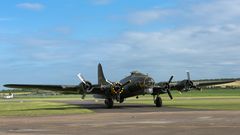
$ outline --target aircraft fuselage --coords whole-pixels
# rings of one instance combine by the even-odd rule
[[[124,84],[125,83],[129,81],[131,81],[128,85],[124,86],[123,91],[122,95],[121,93],[122,98],[125,98],[135,96],[147,94],[152,93],[152,89],[155,83],[153,79],[147,75],[134,71],[136,72],[131,72],[131,75],[124,78],[125,79],[120,80],[120,83]]]

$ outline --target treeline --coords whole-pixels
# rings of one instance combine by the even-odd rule
[[[5,90],[1,90],[0,93],[4,93],[17,92],[32,92],[36,90],[24,89],[7,89]]]
[[[56,95],[60,94],[60,93],[52,91],[45,90],[31,89],[7,89],[9,90],[4,90],[0,91],[0,95],[2,94],[11,93],[15,93],[15,94],[17,93],[19,95]]]
[[[193,80],[196,81],[221,81],[234,80],[240,80],[240,78],[219,78],[215,79],[205,79]]]

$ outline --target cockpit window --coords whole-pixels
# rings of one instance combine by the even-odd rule
[[[149,77],[145,79],[145,85],[150,87],[154,85],[155,83],[155,81],[151,78]]]

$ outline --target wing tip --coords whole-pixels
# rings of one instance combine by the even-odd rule
[[[11,84],[5,84],[2,86],[7,87],[11,86],[9,85]]]

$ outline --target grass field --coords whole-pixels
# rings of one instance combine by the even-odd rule
[[[173,100],[170,100],[166,94],[162,96],[164,106],[182,108],[201,109],[220,110],[240,110],[240,89],[215,89],[213,90],[203,90],[202,92],[198,91],[192,91],[185,93],[180,94],[176,91],[172,92],[172,94],[174,98]],[[152,97],[146,96],[139,100],[130,100],[127,102],[133,103],[152,104],[153,104]]]
[[[89,113],[93,112],[91,110],[85,109],[78,106],[65,104],[63,103],[48,102],[42,101],[1,101],[0,104],[0,116],[34,116],[59,115],[74,114]]]
[[[93,111],[73,105],[62,103],[52,102],[58,100],[81,100],[79,95],[67,95],[45,96],[17,96],[13,99],[0,99],[0,116],[37,116],[56,115],[77,114],[88,113],[92,113]],[[240,89],[216,89],[214,90],[205,90],[201,92],[197,91],[193,91],[185,93],[180,94],[174,90],[172,93],[175,100],[170,100],[166,94],[161,95],[163,100],[163,105],[169,107],[186,108],[199,109],[222,110],[240,110]],[[152,96],[140,96],[138,100],[134,98],[130,98],[126,100],[126,103],[152,104],[153,104]],[[90,100],[95,100],[89,96],[85,99]]]

